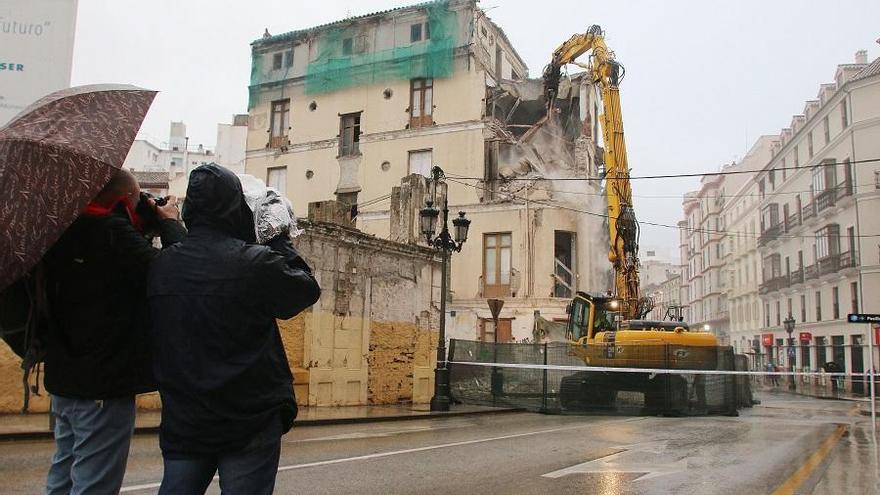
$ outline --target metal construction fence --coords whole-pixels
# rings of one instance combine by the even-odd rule
[[[728,373],[747,370],[748,362],[743,356],[735,357],[731,347],[717,347],[652,344],[626,347],[625,353],[602,344],[578,346],[562,342],[535,344],[483,342],[453,339],[450,343],[450,381],[453,400],[468,404],[514,407],[549,413],[575,413],[697,415],[713,414],[736,415],[739,407],[752,405],[750,377]]]

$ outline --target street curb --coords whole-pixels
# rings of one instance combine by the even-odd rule
[[[433,413],[379,416],[373,417],[348,417],[320,419],[295,420],[293,427],[305,427],[385,422],[409,420],[432,419],[447,417],[461,417],[520,412],[525,410],[520,408],[500,408],[492,410],[462,411],[458,412],[454,411]],[[52,431],[46,430],[44,431],[32,431],[0,433],[0,443],[28,440],[41,440],[52,439],[54,436]],[[137,426],[133,434],[137,435],[157,434],[160,426]]]

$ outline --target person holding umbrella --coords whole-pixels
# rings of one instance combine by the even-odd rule
[[[120,170],[55,244],[44,258],[47,297],[50,320],[45,360],[45,385],[52,397],[52,413],[56,420],[55,433],[56,449],[48,475],[47,493],[116,493],[121,488],[135,417],[135,395],[157,390],[151,372],[146,312],[146,283],[148,267],[158,253],[139,229],[143,221],[135,212],[141,193],[135,177],[127,170]],[[160,220],[158,225],[164,247],[178,242],[185,236],[185,230],[177,219],[178,213],[174,198],[170,197],[168,203],[160,207],[151,199],[146,199]]]
[[[52,397],[56,449],[48,475],[47,493],[118,494],[122,483],[134,421],[135,394],[155,389],[148,364],[150,346],[144,342],[146,306],[145,293],[147,268],[158,253],[139,229],[144,225],[135,208],[140,200],[138,184],[130,172],[119,171],[157,92],[126,85],[101,84],[69,88],[47,95],[30,105],[0,129],[0,302],[3,306],[3,338],[22,359],[25,388],[23,411],[28,410],[29,374],[41,361],[45,362],[45,384]],[[145,210],[160,217],[158,228],[165,246],[185,236],[173,199],[170,204],[158,208],[151,199]]]

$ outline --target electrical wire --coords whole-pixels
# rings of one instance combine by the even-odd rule
[[[760,238],[761,233],[752,233],[704,228],[685,227],[654,222],[649,221],[639,220],[639,224],[698,233],[720,234]],[[599,213],[587,211],[565,205],[553,203],[549,203],[541,200],[534,200],[522,197],[512,193],[508,193],[493,191],[497,194],[503,194],[511,197],[509,198],[554,208],[562,209],[609,220],[616,220],[617,218],[604,213]],[[815,236],[780,234],[773,239],[815,239]],[[456,180],[447,176],[448,181],[489,192],[493,192],[485,188]],[[873,238],[880,237],[880,234],[861,234],[853,236],[855,238]]]
[[[880,162],[880,158],[874,158],[844,162],[821,162],[813,166],[793,167],[779,167],[771,169],[755,169],[697,173],[673,174],[634,176],[626,178],[629,180],[652,179],[689,178],[696,177],[719,176],[743,174],[754,174],[771,171],[794,170],[799,170],[809,168],[838,166],[839,165],[853,165],[858,164]],[[568,177],[558,178],[536,177],[515,177],[503,180],[507,181],[604,181],[605,177]],[[465,180],[486,180],[482,177],[477,177],[457,176],[446,174],[446,178]]]

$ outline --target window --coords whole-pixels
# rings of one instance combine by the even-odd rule
[[[835,224],[827,226],[820,230],[815,232],[816,248],[816,259],[819,260],[824,259],[830,256],[839,254],[839,226]]]
[[[826,337],[815,337],[815,343],[817,359],[817,365],[821,366],[827,362]]]
[[[293,49],[292,49],[285,51],[284,58],[284,66],[285,68],[289,68],[293,66],[293,59],[294,53]]]
[[[282,196],[286,196],[286,184],[287,182],[286,177],[287,167],[275,167],[267,169],[267,178],[266,182],[267,186],[276,189]]]
[[[840,319],[839,296],[838,287],[832,287],[832,319]]]
[[[424,24],[420,23],[411,24],[410,29],[410,38],[411,42],[418,42],[423,40],[423,33],[425,34],[424,39],[428,40],[429,36],[427,27],[427,23]]]
[[[805,323],[807,320],[806,296],[801,294],[800,298],[801,320],[802,323]]]
[[[858,313],[859,308],[858,299],[859,301],[858,292],[858,283],[853,281],[850,285],[851,291],[851,303],[852,313]]]
[[[785,181],[787,176],[787,172],[786,159],[782,158],[781,164],[782,174],[782,178],[783,182]]]
[[[823,125],[824,143],[827,144],[830,142],[830,137],[829,120],[827,114],[823,119]]]
[[[774,227],[780,223],[778,204],[772,203],[762,209],[761,222],[761,227],[762,233]]]
[[[511,233],[504,233],[484,234],[483,244],[484,248],[483,265],[484,297],[503,297],[509,295],[511,282],[512,260],[512,238]]]
[[[812,169],[812,185],[814,194],[818,194],[827,190],[833,189],[836,185],[836,167],[832,165],[836,162],[832,159],[828,160],[824,160]]]
[[[283,57],[283,53],[279,52],[273,54],[273,61],[272,66],[273,70],[278,70],[282,68]]]
[[[361,112],[355,112],[357,113],[345,114],[340,117],[339,157],[350,156],[354,156],[360,154],[359,147],[360,125],[360,120]]]
[[[817,322],[822,321],[821,304],[821,292],[816,290],[815,295],[815,308],[816,320]]]
[[[271,111],[270,147],[278,147],[286,143],[286,139],[289,128],[289,118],[290,100],[286,99],[272,102]]]
[[[808,154],[808,158],[812,158],[814,156],[813,139],[813,134],[812,130],[807,134]]]
[[[426,177],[430,177],[433,164],[432,159],[432,150],[409,151],[408,168],[408,174],[420,174]]]
[[[427,126],[433,124],[432,114],[433,104],[433,79],[413,79],[411,83],[410,122],[410,128],[415,128]]]
[[[791,316],[792,314],[793,316],[793,309],[792,300],[793,299],[789,298],[787,300],[787,315]]]
[[[794,166],[797,168],[798,166],[799,168],[799,152],[798,147],[796,144],[793,149]]]
[[[832,336],[832,357],[833,361],[837,363],[840,367],[842,372],[845,372],[845,352],[846,350],[844,346],[845,344],[845,340],[844,336]]]
[[[770,308],[769,303],[765,303],[765,327],[770,327]]]
[[[479,340],[483,342],[496,342],[495,322],[491,319],[480,319],[480,331]],[[497,342],[501,343],[513,341],[512,334],[512,319],[500,319],[499,317],[498,323]]]
[[[849,124],[847,110],[847,103],[845,99],[842,99],[840,105],[840,111],[842,128],[845,129],[847,128]]]
[[[353,52],[353,38],[344,38],[342,41],[342,54],[345,55],[351,55]]]
[[[562,231],[555,231],[554,240],[554,297],[569,298],[573,296],[575,290],[576,274],[576,235],[574,232]]]

